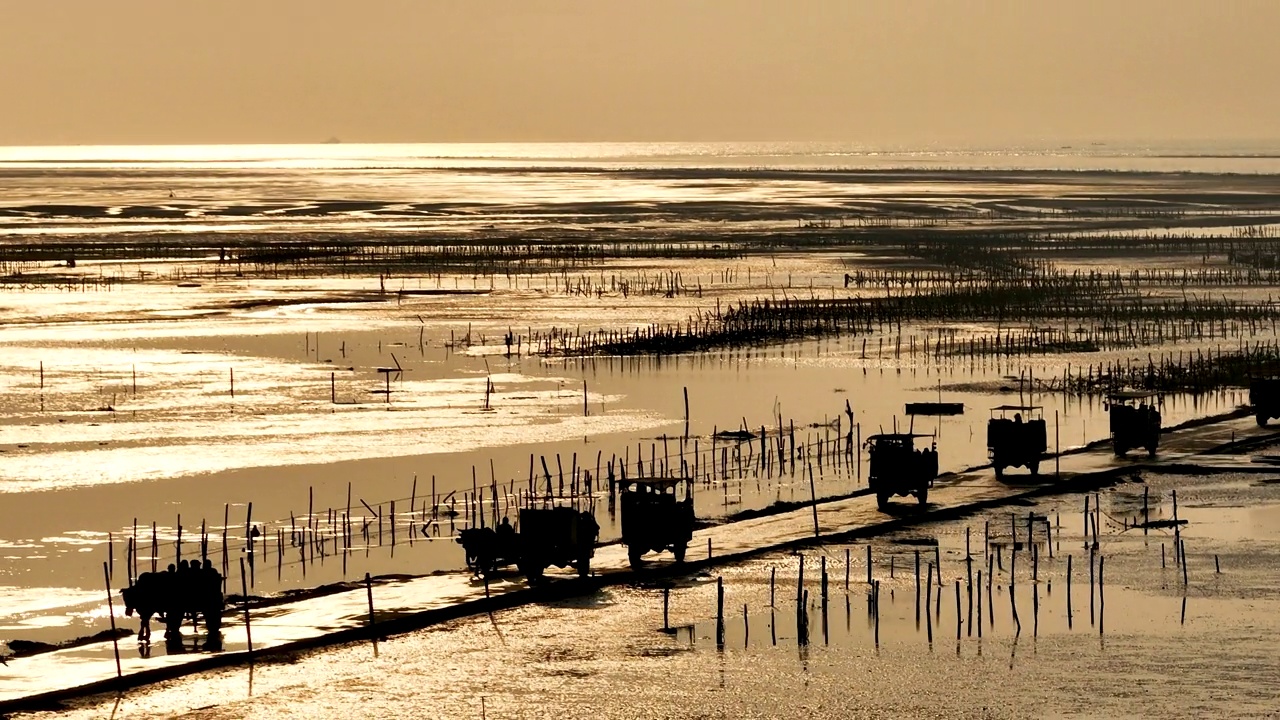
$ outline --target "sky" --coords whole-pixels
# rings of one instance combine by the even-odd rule
[[[1095,139],[1236,141],[1275,139],[1280,111],[1280,2],[1273,0],[206,0],[0,0],[0,145],[306,142],[612,141],[836,141],[878,146],[988,146]]]

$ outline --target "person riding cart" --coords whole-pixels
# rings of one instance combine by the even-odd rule
[[[623,484],[621,492],[622,518],[622,540],[628,549],[628,557],[632,568],[640,566],[645,552],[661,552],[670,549],[678,563],[683,562],[688,544],[691,540],[695,517],[694,513],[691,480],[668,478],[630,479]]]
[[[921,506],[926,505],[928,492],[938,472],[938,458],[935,441],[925,448],[915,448],[917,440],[926,439],[932,440],[934,436],[909,433],[889,433],[870,436],[866,443],[869,453],[869,487],[876,494],[878,508],[883,511],[887,508],[889,499],[895,495],[915,495]]]
[[[1032,475],[1037,475],[1040,462],[1047,449],[1046,425],[1039,406],[1024,406],[1002,405],[992,409],[987,428],[987,443],[988,453],[997,479],[1002,478],[1004,469],[1010,467],[1026,467]]]
[[[1117,457],[1123,456],[1129,449],[1145,448],[1150,456],[1154,456],[1158,447],[1161,431],[1161,415],[1157,407],[1160,400],[1156,393],[1144,391],[1120,391],[1108,397],[1110,430],[1114,452]]]

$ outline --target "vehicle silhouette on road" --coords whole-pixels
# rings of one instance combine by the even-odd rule
[[[1249,402],[1253,407],[1258,427],[1265,427],[1269,419],[1280,418],[1280,379],[1274,378],[1258,378],[1251,380],[1249,390]]]
[[[934,436],[910,433],[884,433],[870,436],[866,442],[869,454],[869,487],[876,496],[878,508],[883,511],[887,508],[890,498],[896,495],[914,495],[922,506],[927,503],[928,491],[938,472],[938,458]],[[929,447],[917,448],[916,442],[923,439],[929,441]]]
[[[1040,406],[1025,406],[1004,405],[992,408],[987,428],[987,443],[988,453],[997,479],[1002,478],[1006,467],[1026,467],[1033,476],[1038,475],[1039,465],[1047,449],[1046,425]]]
[[[467,566],[476,576],[486,575],[513,563],[531,583],[537,582],[549,566],[575,568],[580,577],[588,577],[599,527],[591,513],[564,506],[540,508],[522,508],[519,513],[519,532],[506,519],[496,528],[470,528],[460,531],[456,541],[464,547]]]
[[[627,546],[629,562],[633,568],[640,566],[644,553],[671,550],[677,563],[684,562],[687,546],[691,540],[695,517],[693,503],[692,480],[669,478],[651,478],[647,479],[631,479],[624,482],[621,489],[621,517],[622,543]]]
[[[1159,399],[1157,393],[1146,391],[1122,391],[1111,394],[1108,399],[1110,432],[1115,456],[1122,457],[1131,449],[1143,448],[1147,450],[1149,456],[1155,456],[1158,447],[1161,431],[1161,415],[1158,409]]]

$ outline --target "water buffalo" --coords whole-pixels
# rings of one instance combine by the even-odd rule
[[[150,621],[153,616],[159,616],[165,621],[167,638],[180,637],[181,626],[185,618],[203,617],[210,642],[214,641],[219,633],[224,603],[221,587],[222,577],[210,566],[189,569],[142,573],[131,586],[121,590],[126,616],[131,616],[136,611],[140,619],[139,640],[146,641],[151,638]]]

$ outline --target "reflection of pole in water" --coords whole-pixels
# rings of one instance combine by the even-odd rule
[[[802,595],[800,607],[797,613],[797,641],[800,647],[806,647],[809,641],[808,636],[808,619],[807,615],[808,603],[808,592],[806,589]]]
[[[1031,584],[1033,591],[1033,637],[1038,637],[1038,609],[1039,605],[1038,592],[1038,584],[1034,582]]]
[[[933,567],[931,563],[927,566],[926,579],[926,610],[925,614],[926,618],[927,636],[930,647],[932,650],[933,634],[932,630],[933,620],[933,615],[930,611],[932,604],[933,572]]]
[[[977,586],[978,590],[977,597],[977,634],[980,640],[982,636],[982,571],[980,568],[977,573]],[[972,622],[972,614],[970,618]],[[972,594],[971,601],[972,603]]]

